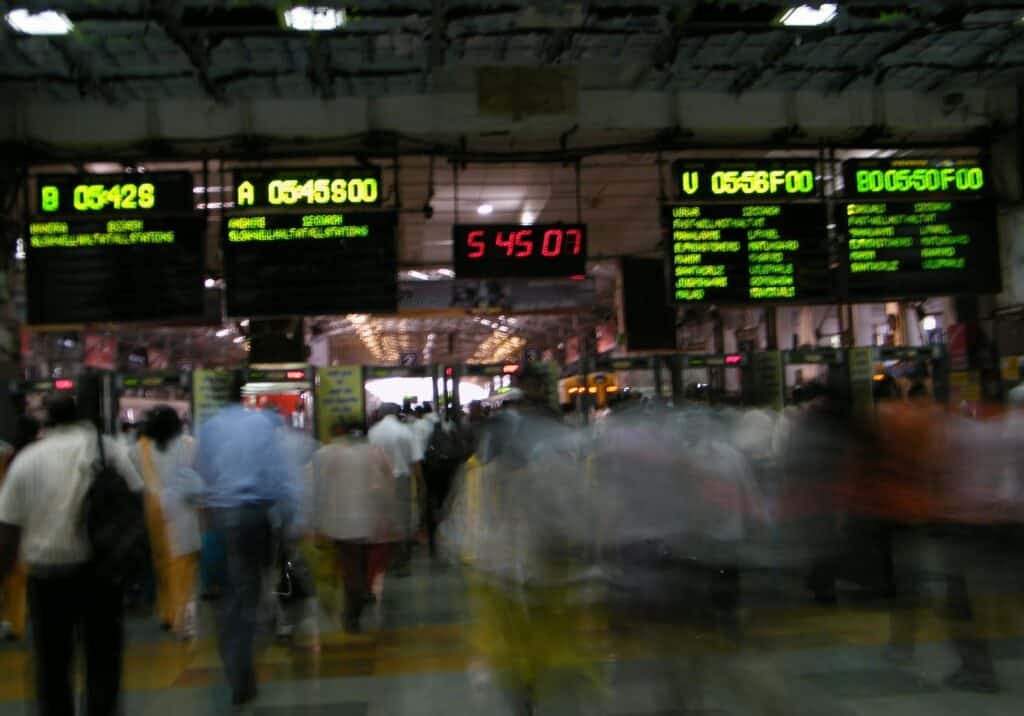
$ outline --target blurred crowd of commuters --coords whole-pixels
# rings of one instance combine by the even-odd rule
[[[156,619],[182,641],[196,639],[199,594],[218,595],[217,639],[234,706],[244,707],[256,698],[255,642],[274,594],[279,635],[317,618],[318,564],[326,559],[340,577],[342,599],[320,598],[347,631],[360,631],[366,606],[382,600],[383,574],[407,575],[416,543],[464,567],[485,652],[504,674],[523,711],[532,709],[549,652],[551,669],[588,661],[560,643],[584,650],[584,613],[627,615],[642,622],[698,622],[738,635],[745,601],[758,598],[742,588],[744,571],[771,569],[800,574],[813,599],[829,605],[850,585],[892,606],[891,654],[899,659],[913,658],[915,608],[936,579],[942,583],[953,623],[975,620],[974,583],[985,554],[1000,559],[1017,537],[1024,513],[1024,475],[1020,458],[1024,388],[1011,392],[1010,410],[996,421],[971,420],[945,411],[918,385],[904,395],[882,394],[870,414],[855,415],[848,402],[817,385],[805,386],[783,413],[756,409],[671,408],[648,401],[625,399],[582,428],[553,409],[548,374],[525,365],[500,410],[488,415],[478,403],[452,421],[424,406],[413,412],[382,404],[368,432],[360,422],[334,425],[332,442],[321,445],[271,412],[231,405],[201,424],[194,439],[172,407],[154,407],[134,437],[103,442],[108,458],[145,497]],[[49,400],[46,430],[24,418],[4,459],[7,469],[0,495],[0,576],[4,576],[3,617],[9,639],[24,638],[27,610],[34,634],[37,698],[44,716],[74,714],[71,676],[77,629],[87,661],[87,714],[116,713],[123,646],[122,596],[92,585],[78,512],[97,454],[96,432],[66,394]],[[947,680],[952,687],[989,692],[1000,688],[991,655],[977,630],[952,626],[950,634],[961,664]]]

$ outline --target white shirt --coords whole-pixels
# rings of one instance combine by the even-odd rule
[[[81,524],[82,501],[93,476],[93,467],[98,459],[98,443],[95,429],[85,423],[58,428],[22,451],[11,465],[0,492],[0,522],[21,527],[21,557],[28,565],[71,565],[85,563],[89,557],[89,546]],[[143,482],[122,445],[110,437],[104,437],[104,448],[107,460],[124,476],[133,490],[143,490]]]
[[[166,532],[171,555],[177,557],[198,552],[201,544],[199,519],[196,504],[203,493],[203,484],[199,475],[194,469],[196,447],[194,439],[182,434],[170,442],[162,452],[151,440],[135,442],[129,450],[129,454],[139,473],[145,477],[143,455],[144,444],[148,447],[155,473],[156,484],[150,487],[157,492],[166,526]]]
[[[316,532],[336,540],[364,540],[382,543],[395,533],[397,524],[397,507],[392,467],[384,451],[379,447],[368,443],[341,439],[321,448],[314,457],[313,518]]]
[[[385,452],[392,466],[393,474],[396,478],[410,475],[414,464],[422,461],[423,453],[419,441],[411,428],[401,423],[396,416],[388,415],[369,430],[367,435],[370,443],[379,447]]]

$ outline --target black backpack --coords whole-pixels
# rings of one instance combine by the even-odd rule
[[[465,458],[457,431],[450,431],[445,429],[441,422],[436,422],[433,427],[432,433],[427,445],[424,457],[424,468],[429,471],[436,472],[445,472],[450,471],[454,472]]]
[[[83,526],[91,551],[90,565],[95,576],[107,583],[122,587],[127,586],[143,575],[149,564],[150,557],[143,491],[134,491],[118,469],[107,461],[102,433],[98,430],[99,460],[94,467],[93,478],[84,497],[81,515]]]

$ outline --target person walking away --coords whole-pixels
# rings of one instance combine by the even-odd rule
[[[192,438],[183,434],[183,424],[176,410],[166,405],[158,405],[148,413],[142,426],[139,438],[129,452],[146,486],[146,517],[157,585],[157,613],[162,625],[181,640],[195,639],[196,608],[195,598],[200,538],[198,503],[202,495],[203,485],[198,473],[193,469],[195,458],[195,444]]]
[[[336,439],[319,450],[314,457],[314,523],[317,534],[331,544],[342,579],[345,598],[343,622],[346,631],[353,633],[360,631],[360,620],[365,604],[370,600],[375,576],[382,571],[388,557],[389,545],[397,533],[395,501],[395,483],[392,465],[383,449],[357,437],[358,426],[340,424],[334,429]]]
[[[7,579],[0,583],[0,602],[3,606],[0,610],[0,632],[6,641],[17,642],[25,635],[27,609],[26,582],[27,576],[24,563],[18,559]],[[13,442],[5,451],[0,481],[1,486],[12,462],[23,449],[38,439],[40,425],[36,419],[27,415],[20,417],[17,423]]]
[[[97,576],[90,567],[90,548],[82,523],[83,503],[99,461],[99,439],[107,461],[136,492],[143,489],[142,481],[123,448],[112,438],[100,437],[95,425],[80,421],[75,398],[61,393],[46,400],[48,434],[41,440],[28,447],[13,462],[0,492],[0,578],[7,575],[20,549],[28,574],[28,599],[32,631],[37,702],[41,716],[70,716],[75,713],[73,677],[76,650],[80,646],[84,652],[86,673],[85,713],[89,716],[113,716],[119,712],[123,642],[123,594],[118,586]]]
[[[455,425],[435,418],[432,422],[431,432],[425,448],[422,469],[426,494],[424,519],[425,519],[430,557],[437,559],[437,536],[439,524],[443,518],[444,509],[456,472],[469,456],[466,452],[461,440],[461,435]]]
[[[270,415],[235,404],[224,408],[200,427],[197,467],[205,487],[204,501],[211,527],[222,535],[225,552],[224,592],[219,603],[219,649],[235,707],[245,707],[256,699],[258,691],[254,660],[254,645],[264,597],[264,573],[271,563],[273,534],[283,532],[294,508],[297,477],[293,474],[280,443],[276,421]]]
[[[399,421],[400,408],[397,404],[385,403],[380,407],[382,419],[368,431],[369,442],[383,450],[388,457],[393,471],[399,523],[399,539],[401,544],[397,550],[393,567],[397,576],[407,576],[412,549],[412,542],[417,526],[414,516],[418,514],[419,497],[425,494],[421,473],[422,449],[419,441],[411,429]]]

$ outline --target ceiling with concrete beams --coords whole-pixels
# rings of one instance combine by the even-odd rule
[[[75,31],[66,37],[24,37],[7,28],[0,35],[0,89],[5,97],[68,100],[89,96],[113,103],[137,99],[202,96],[221,102],[250,97],[357,96],[413,94],[457,88],[467,68],[556,64],[576,69],[581,89],[702,89],[734,91],[818,89],[836,91],[862,83],[908,89],[1015,85],[1024,70],[1024,39],[1019,21],[1024,12],[1024,2],[900,2],[852,0],[841,4],[836,22],[813,30],[780,27],[773,22],[789,2],[677,2],[524,0],[409,0],[308,3],[348,8],[349,22],[337,32],[309,34],[282,29],[276,0],[17,0],[9,6],[63,11],[75,23]]]
[[[7,6],[61,10],[74,22],[74,32],[60,37],[22,36],[3,24],[0,30],[0,140],[107,147],[137,139],[151,153],[167,149],[164,142],[273,134],[286,141],[280,151],[294,150],[304,140],[391,131],[433,140],[466,136],[486,143],[491,133],[516,135],[517,147],[505,136],[495,141],[505,149],[523,149],[533,134],[558,135],[579,124],[583,130],[576,140],[630,136],[685,126],[712,134],[723,125],[771,125],[775,131],[805,124],[807,138],[815,137],[815,118],[835,112],[834,121],[866,127],[895,120],[883,107],[828,101],[809,107],[747,103],[744,98],[802,93],[837,94],[920,93],[944,97],[943,113],[959,110],[982,126],[993,124],[991,100],[971,101],[972,93],[1014,90],[1024,71],[1024,2],[985,2],[857,0],[841,3],[835,21],[817,28],[781,27],[775,19],[794,2],[571,0],[381,0],[311,3],[346,8],[349,22],[332,33],[297,33],[281,27],[280,0],[16,0]],[[926,124],[927,107],[908,101],[902,110],[907,124]],[[950,130],[940,122],[934,133]]]

